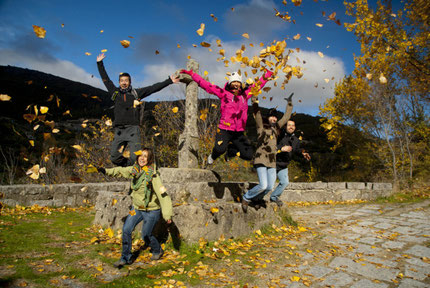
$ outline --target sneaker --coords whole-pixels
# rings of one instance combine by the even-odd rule
[[[114,267],[119,269],[120,268],[128,264],[130,264],[125,261],[126,260],[121,259],[117,261],[113,264]]]
[[[153,260],[158,260],[162,257],[164,253],[163,249],[160,250],[162,251],[158,254],[152,254],[152,255],[150,259]]]
[[[247,213],[249,203],[243,198],[242,199],[241,206],[244,213]]]
[[[283,202],[281,200],[277,199],[278,200],[270,200],[270,202],[275,203],[276,203],[278,207],[282,207],[283,206]]]
[[[214,162],[214,161],[211,154],[210,154],[207,159],[207,163],[208,165],[212,165]]]

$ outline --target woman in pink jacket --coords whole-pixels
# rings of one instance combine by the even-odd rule
[[[212,152],[208,157],[207,164],[211,165],[218,157],[225,153],[229,146],[229,156],[231,157],[230,151],[238,151],[241,158],[245,160],[251,160],[253,156],[253,150],[250,141],[244,133],[246,127],[248,108],[248,100],[252,97],[251,90],[255,85],[259,84],[261,90],[272,75],[272,71],[266,71],[264,75],[260,78],[258,83],[255,83],[248,87],[244,88],[244,83],[242,83],[242,76],[236,72],[231,73],[228,83],[225,84],[224,89],[212,84],[204,79],[199,75],[191,70],[181,70],[181,72],[190,75],[193,80],[203,89],[208,93],[215,95],[221,100],[219,130],[216,135],[215,144]],[[228,146],[231,141],[232,145]]]

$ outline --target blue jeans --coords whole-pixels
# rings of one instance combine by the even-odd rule
[[[247,191],[243,197],[246,201],[255,201],[262,200],[264,196],[265,195],[273,189],[276,179],[276,169],[274,168],[270,168],[263,166],[256,168],[259,180],[259,184],[251,189]]]
[[[289,184],[288,169],[288,167],[277,172],[278,180],[279,178],[279,183],[272,194],[271,193],[270,200],[273,201],[277,201],[284,190],[288,185]]]
[[[156,254],[161,253],[161,246],[156,237],[152,235],[153,228],[160,218],[161,213],[160,209],[151,211],[139,210],[133,208],[136,213],[135,215],[128,215],[125,222],[123,226],[122,243],[122,254],[121,259],[127,261],[125,262],[130,263],[132,255],[131,251],[132,247],[132,233],[136,226],[138,224],[143,220],[144,222],[142,228],[142,238],[146,244],[151,248],[151,253]]]

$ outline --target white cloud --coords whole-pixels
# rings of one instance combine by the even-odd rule
[[[106,90],[100,78],[94,77],[83,69],[75,64],[69,61],[57,59],[49,59],[37,57],[32,57],[17,51],[8,50],[0,50],[0,65],[10,65],[39,71],[83,83]]]

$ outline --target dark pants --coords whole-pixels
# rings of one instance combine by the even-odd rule
[[[237,152],[240,152],[240,158],[247,160],[251,160],[253,156],[253,149],[249,140],[245,135],[243,131],[238,132],[236,131],[230,131],[221,129],[216,135],[215,141],[215,145],[212,152],[212,157],[214,160],[226,152],[228,146],[228,157],[232,157],[236,156]],[[232,143],[229,145],[230,141]]]
[[[136,160],[136,154],[134,153],[142,148],[139,126],[129,125],[119,126],[114,128],[114,139],[111,145],[110,154],[110,159],[112,163],[118,166],[129,166],[134,164]],[[130,158],[125,158],[122,153],[126,148],[130,151]],[[119,151],[123,145],[122,152]]]

